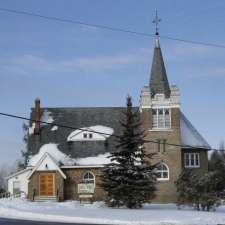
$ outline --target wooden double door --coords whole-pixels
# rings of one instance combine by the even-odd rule
[[[54,191],[55,187],[54,189],[55,179],[55,175],[54,173],[46,172],[42,172],[44,173],[40,173],[39,178],[40,189],[39,189],[40,191],[39,192],[40,196],[52,196],[54,195]]]

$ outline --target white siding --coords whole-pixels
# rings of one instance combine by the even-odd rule
[[[46,157],[45,157],[41,163],[36,169],[36,171],[43,171],[54,170],[58,170],[58,168],[55,162],[53,162],[53,160],[48,156]]]
[[[67,141],[103,141],[114,133],[114,131],[112,128],[100,125],[95,125],[97,126],[88,127],[84,127],[74,131],[68,136]],[[99,132],[100,133],[95,133],[95,132]]]
[[[8,193],[9,191],[12,195],[13,193],[13,184],[14,182],[18,182],[19,180],[20,184],[20,191],[24,192],[27,196],[28,190],[28,178],[27,180],[28,174],[32,171],[30,170],[25,170],[25,171],[8,179]]]

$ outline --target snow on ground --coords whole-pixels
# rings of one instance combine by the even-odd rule
[[[38,153],[33,156],[29,159],[28,166],[35,166],[39,161],[45,153],[49,153],[58,163],[60,162],[64,165],[73,165],[75,164],[75,160],[71,158],[70,157],[63,153],[58,149],[57,144],[53,143],[48,143],[50,144],[46,144],[41,147]]]
[[[123,224],[140,225],[163,225],[182,224],[189,225],[193,224],[197,225],[216,224],[225,224],[225,206],[219,207],[216,212],[200,212],[189,209],[183,210],[178,210],[174,204],[146,204],[143,209],[112,209],[105,206],[103,202],[98,202],[91,204],[83,204],[83,205],[76,201],[71,201],[59,203],[55,202],[29,202],[23,199],[0,199],[0,217],[44,221],[51,221],[77,223],[82,223],[115,224],[119,225]]]

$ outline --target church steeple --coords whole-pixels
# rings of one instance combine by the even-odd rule
[[[150,85],[151,95],[153,96],[158,93],[162,93],[165,94],[165,97],[168,98],[170,97],[170,90],[169,83],[167,77],[166,71],[162,54],[160,44],[159,32],[159,28],[158,26],[161,19],[158,18],[157,11],[156,12],[156,16],[153,22],[156,26],[155,41],[155,45],[153,59],[151,71],[150,81]]]

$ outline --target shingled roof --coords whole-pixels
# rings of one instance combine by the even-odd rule
[[[111,136],[104,141],[76,141],[68,142],[67,139],[70,134],[77,129],[68,129],[60,127],[56,129],[52,129],[55,125],[46,125],[41,127],[41,131],[40,135],[36,135],[32,134],[29,137],[28,150],[30,155],[34,155],[39,151],[40,147],[45,144],[54,143],[58,144],[59,150],[73,158],[78,158],[93,157],[98,155],[103,154],[109,153],[118,150],[114,147],[117,144],[115,136]],[[120,135],[122,131],[122,128],[119,121],[123,119],[123,111],[127,108],[119,107],[94,107],[92,108],[41,108],[42,114],[47,111],[53,123],[70,126],[75,128],[92,127],[90,126],[100,125],[112,128],[114,130],[114,134]],[[197,131],[188,120],[188,126],[184,126],[184,124],[187,124],[187,120],[181,112],[181,143],[184,145],[191,145],[196,148],[201,147],[209,148],[210,147],[201,135]],[[35,118],[34,117],[34,109],[32,109],[31,114],[31,119]],[[133,107],[135,111],[139,109],[138,107]],[[183,128],[188,127],[188,130]],[[32,124],[29,125],[32,127]]]
[[[68,142],[67,140],[68,136],[76,129],[68,129],[60,127],[56,129],[51,129],[55,126],[50,125],[42,126],[40,136],[31,134],[29,137],[29,144],[28,142],[29,153],[32,155],[37,153],[42,145],[50,143],[57,143],[60,150],[74,158],[79,158],[95,156],[99,154],[106,154],[104,153],[115,151],[115,137],[111,136],[104,141],[76,141]],[[52,118],[54,123],[79,128],[89,127],[93,126],[98,125],[109,127],[113,129],[115,134],[120,134],[122,130],[119,122],[123,116],[123,112],[125,108],[121,107],[94,107],[90,108],[41,108],[42,114],[45,110]],[[31,118],[34,119],[34,110],[32,107]],[[138,106],[133,109],[138,111]],[[32,127],[32,124],[29,125]]]
[[[158,93],[162,93],[165,94],[166,98],[169,98],[170,96],[170,90],[169,83],[167,77],[166,71],[163,58],[158,35],[156,37],[156,43],[155,45],[153,58],[151,71],[150,80],[150,85],[151,95],[153,96]]]

